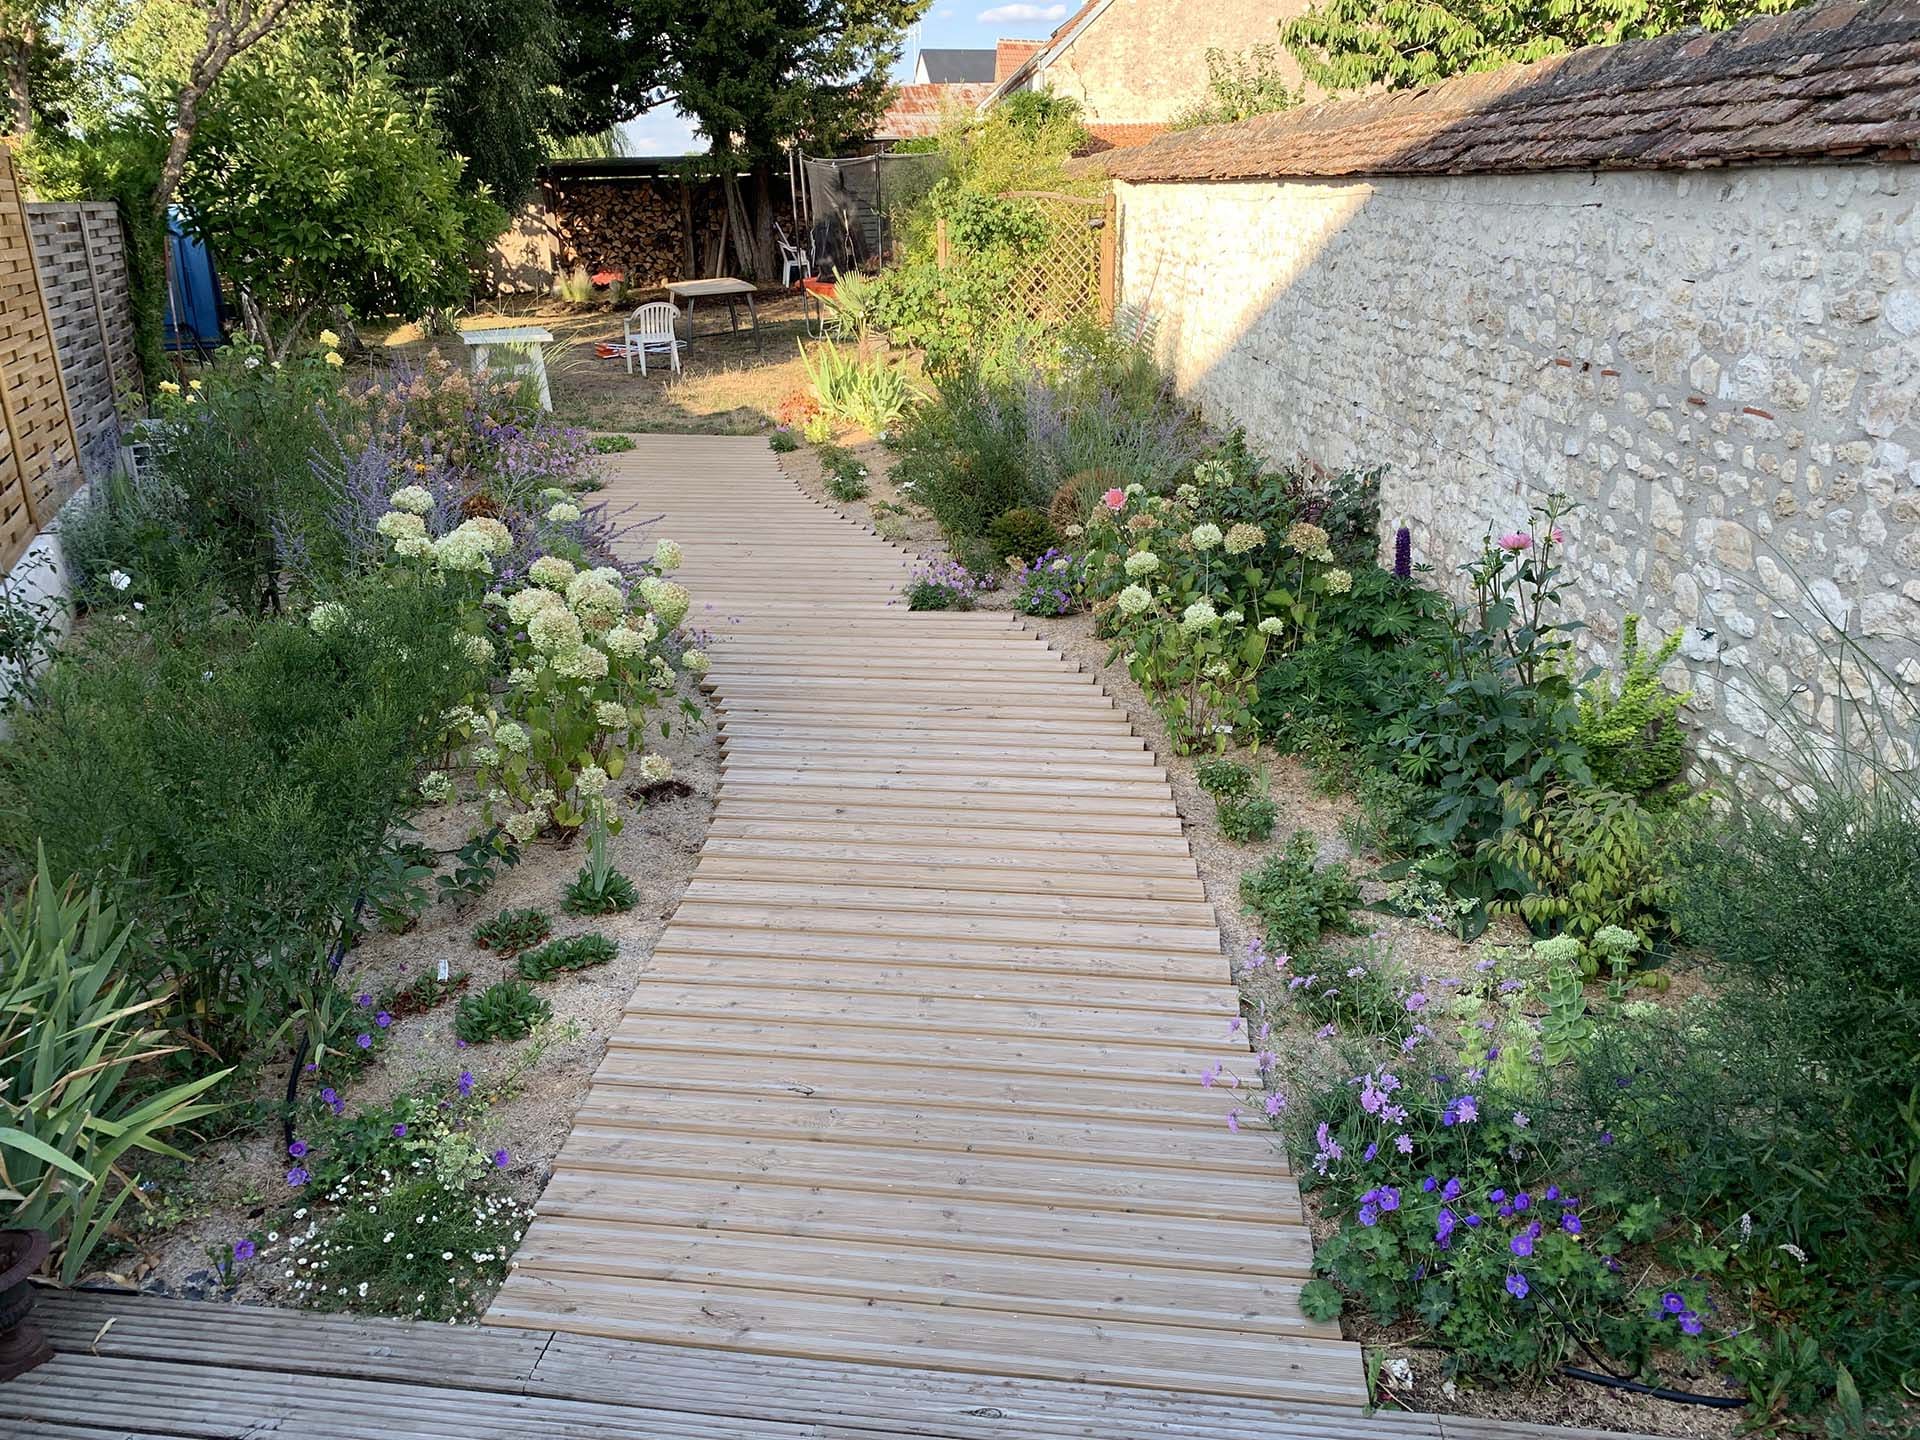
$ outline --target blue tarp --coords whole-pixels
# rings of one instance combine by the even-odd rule
[[[165,339],[169,349],[216,347],[225,341],[219,292],[209,252],[199,239],[185,233],[177,213],[169,216],[168,279]]]

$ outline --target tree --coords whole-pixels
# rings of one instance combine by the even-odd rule
[[[1800,0],[1383,0],[1327,0],[1281,26],[1281,38],[1311,83],[1331,92],[1374,87],[1405,88],[1468,72],[1533,61],[1581,47],[1647,38],[1694,26],[1710,30],[1724,29],[1753,15],[1788,10]]]
[[[1301,93],[1292,87],[1274,45],[1260,44],[1241,56],[1211,47],[1205,54],[1209,82],[1204,96],[1175,115],[1171,128],[1182,129],[1212,124],[1230,123],[1292,108],[1301,102]]]
[[[755,259],[761,272],[771,273],[774,253],[768,163],[792,142],[829,150],[869,133],[885,108],[889,93],[888,69],[898,57],[907,28],[925,12],[930,0],[708,0],[697,6],[678,0],[658,0],[657,14],[667,42],[663,84],[711,144],[714,154],[729,166],[723,173],[732,205],[738,203],[734,165],[753,166],[756,190]]]
[[[462,186],[461,165],[423,105],[405,94],[382,59],[354,51],[339,33],[323,28],[228,77],[210,105],[180,187],[188,226],[215,250],[224,274],[242,288],[255,334],[277,356],[286,354],[315,314],[336,307],[367,313],[418,313],[461,300],[470,288],[470,258],[506,221],[497,207]]]

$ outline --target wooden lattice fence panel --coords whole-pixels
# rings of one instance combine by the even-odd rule
[[[1100,222],[1105,202],[1051,192],[1011,192],[1004,197],[1031,208],[1045,223],[1046,239],[1027,253],[1023,263],[1007,275],[1009,305],[1016,316],[1043,323],[1065,323],[1095,316],[1100,304],[1101,246]]]
[[[49,522],[79,482],[78,446],[72,425],[49,317],[39,283],[26,214],[9,155],[0,146],[0,426],[5,430],[0,452],[6,458],[0,470],[0,567],[10,567],[39,529]]]
[[[122,396],[140,388],[124,234],[117,207],[109,202],[33,203],[26,207],[44,298],[51,320],[86,479],[97,479],[110,469],[119,445]]]

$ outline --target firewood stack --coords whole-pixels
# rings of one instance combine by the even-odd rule
[[[612,271],[624,274],[633,289],[657,288],[668,281],[712,274],[727,208],[718,180],[683,181],[673,177],[637,177],[633,178],[553,179],[543,183],[548,221],[555,239],[555,264],[561,274],[583,265],[590,272]],[[722,273],[738,273],[731,242],[719,267]],[[781,203],[775,217],[792,232],[791,216]]]

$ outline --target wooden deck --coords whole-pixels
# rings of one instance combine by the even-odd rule
[[[1198,1083],[1210,1063],[1249,1070],[1226,961],[1163,773],[1103,689],[1003,613],[909,613],[898,599],[910,558],[803,495],[760,440],[661,436],[608,460],[608,501],[664,518],[649,534],[682,542],[695,624],[710,631],[725,765],[709,842],[580,1111],[511,1276],[487,1318],[495,1324],[778,1356],[1358,1407],[1365,1401],[1359,1350],[1298,1310],[1312,1255],[1297,1189],[1261,1135],[1228,1133],[1223,1096]]]
[[[1195,1395],[794,1359],[540,1331],[446,1326],[120,1295],[79,1293],[43,1297],[40,1314],[59,1353],[52,1363],[0,1388],[0,1437],[39,1440],[610,1440],[1202,1440],[1633,1440],[1544,1427],[1300,1405],[1278,1418],[1267,1404]]]

